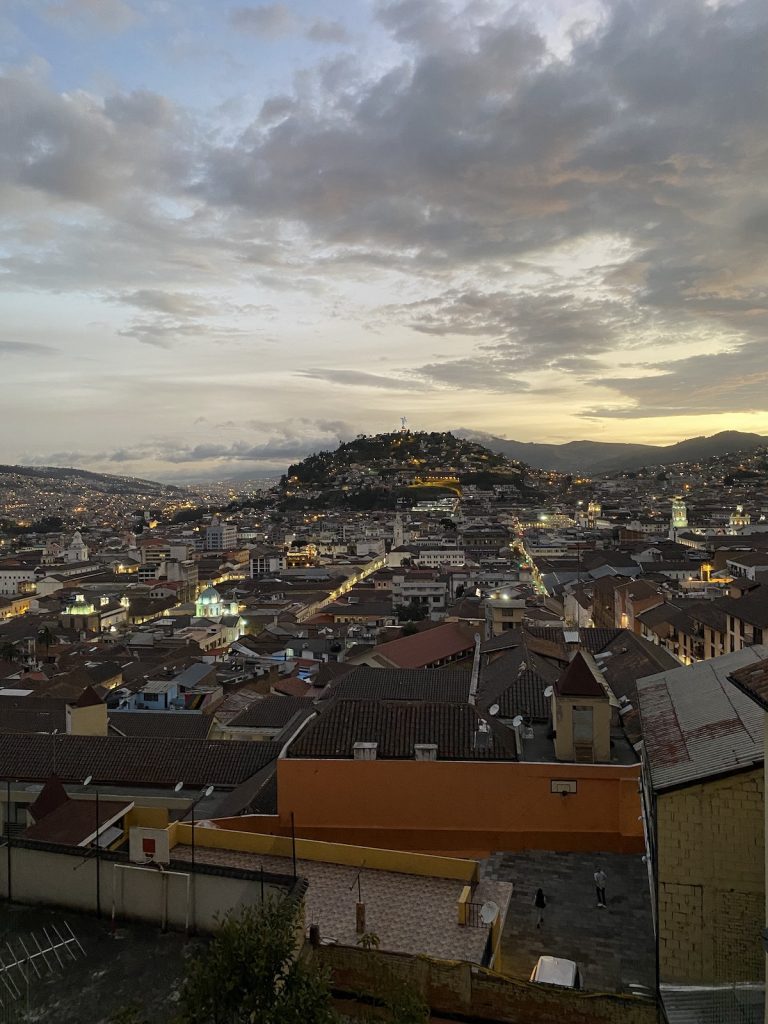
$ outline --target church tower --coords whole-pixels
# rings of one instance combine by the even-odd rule
[[[682,496],[675,496],[672,500],[672,507],[669,532],[669,539],[676,540],[679,531],[686,529],[688,526],[687,509]]]
[[[729,533],[735,533],[743,529],[751,524],[751,518],[750,514],[744,511],[743,505],[739,504],[729,518]]]
[[[85,543],[80,532],[75,530],[71,543],[64,553],[64,560],[69,563],[84,562],[88,562],[89,552],[89,548]]]
[[[396,515],[393,528],[393,535],[392,546],[393,550],[397,549],[403,546],[405,542],[404,528],[401,515],[398,511]]]

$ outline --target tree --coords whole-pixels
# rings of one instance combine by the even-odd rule
[[[5,641],[0,646],[0,659],[12,662],[17,662],[20,658],[20,651],[17,644],[9,641]]]
[[[179,1024],[334,1024],[339,1020],[331,1006],[328,978],[310,961],[295,954],[300,905],[284,899],[242,908],[238,917],[231,913],[224,918],[213,940],[205,950],[194,958],[187,972],[180,995]]]
[[[54,639],[53,634],[47,626],[43,626],[37,633],[37,641],[45,645],[45,655],[47,661],[50,645],[53,639]]]
[[[396,608],[399,622],[403,622],[422,621],[426,616],[425,609],[417,603],[411,602],[412,603],[398,605]]]

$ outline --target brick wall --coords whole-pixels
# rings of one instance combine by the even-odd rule
[[[389,979],[405,982],[419,992],[435,1014],[453,1014],[469,1018],[477,1024],[484,1021],[500,1024],[654,1024],[659,1020],[655,1000],[604,993],[585,993],[511,979],[468,963],[432,960],[428,958],[335,945],[318,947],[311,953],[331,974],[336,992],[376,994]]]
[[[761,935],[764,924],[764,786],[762,769],[660,795],[657,804],[660,973],[663,982],[710,982],[762,981],[765,969]]]

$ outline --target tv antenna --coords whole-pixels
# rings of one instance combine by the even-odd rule
[[[30,982],[34,983],[45,975],[66,967],[68,961],[76,961],[80,956],[85,957],[85,951],[67,922],[62,922],[61,929],[53,922],[42,928],[43,942],[39,940],[35,933],[31,933],[25,942],[23,937],[17,936],[5,943],[8,953],[3,953],[0,959],[0,1008],[8,1009],[29,994]]]

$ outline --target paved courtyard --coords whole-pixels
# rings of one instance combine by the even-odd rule
[[[551,955],[574,960],[580,965],[587,989],[594,991],[636,991],[655,987],[655,942],[653,933],[649,885],[646,867],[640,855],[586,854],[529,851],[520,853],[497,853],[482,863],[483,877],[512,882],[514,887],[502,941],[504,972],[516,978],[528,978],[539,956]],[[593,873],[599,865],[606,874],[607,909],[597,909]],[[533,902],[538,887],[543,889],[547,899],[543,927],[536,929]]]
[[[482,963],[489,930],[485,927],[458,925],[458,900],[465,883],[459,881],[297,859],[297,874],[309,882],[305,900],[307,925],[318,924],[322,938],[353,946],[357,944],[355,909],[359,891],[366,908],[366,930],[378,934],[381,949]],[[286,858],[197,847],[196,862],[232,866],[283,874],[292,874],[292,861]],[[472,900],[478,903],[494,901],[504,914],[512,888],[504,882],[489,877],[478,884]],[[173,850],[173,858],[180,860],[190,859],[191,849],[178,844]]]

